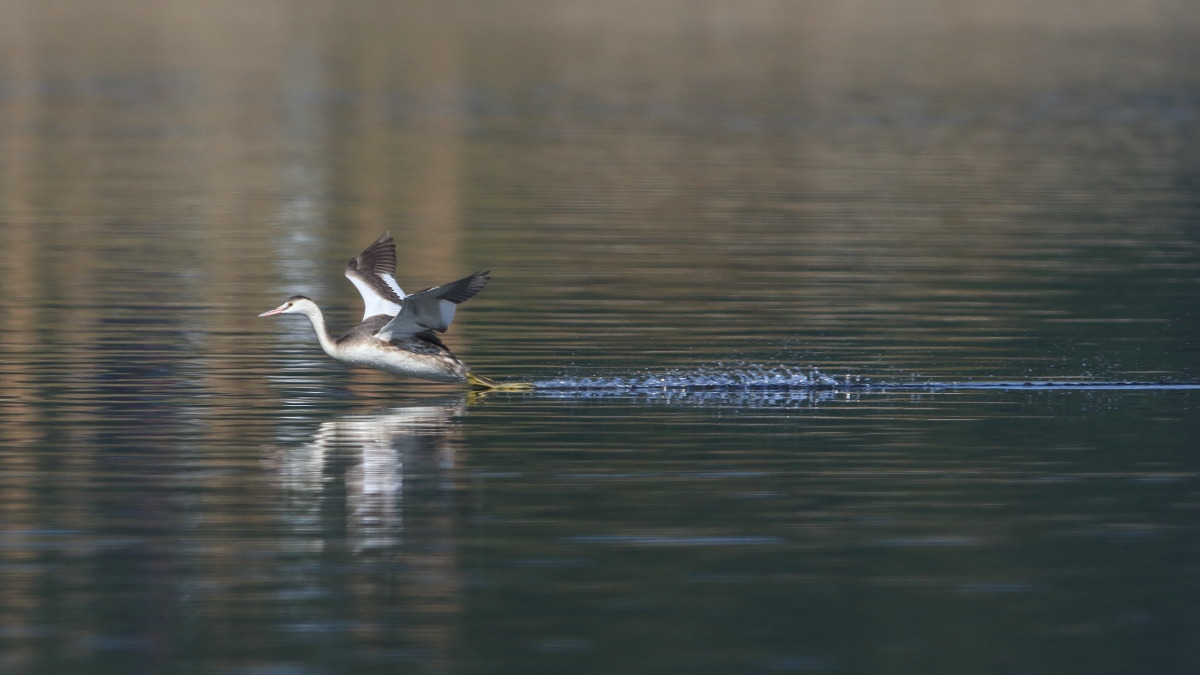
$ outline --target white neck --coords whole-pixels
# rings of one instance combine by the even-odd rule
[[[304,304],[300,310],[310,321],[313,327],[321,347],[328,355],[336,357],[337,346],[335,338],[331,335],[327,328],[321,311],[315,303],[308,302]]]

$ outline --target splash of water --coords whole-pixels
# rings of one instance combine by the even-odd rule
[[[835,400],[855,400],[878,393],[905,392],[915,395],[966,390],[1073,390],[1100,391],[1200,389],[1200,382],[1180,382],[1099,381],[1087,379],[978,380],[944,381],[913,379],[878,380],[859,376],[830,376],[813,367],[804,368],[784,365],[734,364],[718,364],[710,367],[639,372],[631,374],[584,377],[565,376],[532,382],[536,396],[571,400],[592,399],[630,399],[645,403],[792,409],[815,406]]]
[[[878,381],[856,376],[830,376],[813,367],[798,367],[783,365],[739,364],[735,366],[721,365],[691,369],[675,369],[657,372],[645,371],[633,374],[589,377],[563,377],[533,382],[535,390],[547,392],[639,393],[656,392],[789,392],[919,390],[927,391],[968,389],[1200,389],[1200,383],[1165,381],[1098,381],[1087,379],[974,380],[951,381],[913,380]]]
[[[807,390],[844,388],[861,385],[862,381],[847,377],[837,378],[825,374],[814,368],[798,368],[781,365],[769,366],[751,364],[734,367],[711,367],[683,370],[678,369],[659,372],[644,372],[635,374],[598,377],[564,377],[534,382],[535,388],[539,390],[603,390],[626,391],[671,390],[742,390],[767,389],[778,390],[801,389]]]

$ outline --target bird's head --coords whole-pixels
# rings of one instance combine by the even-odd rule
[[[307,313],[316,307],[314,302],[305,296],[297,295],[289,298],[281,305],[271,310],[262,313],[257,316],[264,317],[290,313]]]

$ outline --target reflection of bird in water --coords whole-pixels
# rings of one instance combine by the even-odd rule
[[[455,453],[460,430],[459,420],[466,412],[463,394],[420,400],[418,405],[381,410],[366,414],[349,414],[322,422],[307,443],[281,446],[270,460],[280,485],[286,492],[287,520],[303,532],[311,533],[313,528],[329,527],[322,519],[344,511],[350,539],[356,552],[381,551],[401,545],[401,534],[419,550],[447,550],[453,547],[434,545],[447,536],[448,518],[454,491]],[[345,508],[321,509],[329,498],[344,499]]]
[[[396,264],[395,243],[389,232],[385,234],[347,264],[345,275],[359,290],[365,305],[363,321],[341,337],[335,337],[327,330],[322,312],[311,299],[299,295],[289,298],[281,306],[258,315],[263,317],[291,313],[303,314],[311,321],[321,346],[328,355],[343,362],[439,382],[465,382],[484,389],[528,389],[530,385],[522,383],[501,383],[476,375],[450,351],[437,335],[447,330],[453,318],[457,304],[466,301],[482,290],[490,279],[486,272],[478,272],[460,280],[407,295],[400,289],[393,276]]]
[[[397,650],[384,655],[387,662],[403,660],[391,670],[448,672],[457,660],[453,648],[459,644],[461,605],[466,593],[467,574],[462,568],[459,526],[464,506],[458,503],[465,486],[456,454],[462,443],[466,392],[415,399],[400,406],[381,410],[354,412],[331,418],[321,412],[322,423],[313,430],[311,417],[289,415],[280,420],[279,445],[265,457],[277,499],[271,520],[273,546],[268,568],[284,570],[277,580],[280,592],[308,596],[314,591],[334,593],[358,644],[372,646],[385,644]]]

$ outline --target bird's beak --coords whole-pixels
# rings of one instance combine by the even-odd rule
[[[257,316],[261,317],[266,317],[280,314],[284,312],[288,307],[288,303],[284,303],[278,307],[268,311],[262,313]]]

